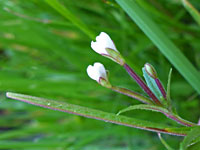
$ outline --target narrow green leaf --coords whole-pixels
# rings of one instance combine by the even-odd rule
[[[135,0],[116,0],[116,1],[123,9],[141,29],[152,41],[164,55],[176,68],[183,76],[194,88],[200,95],[200,81],[199,77],[200,75],[196,68],[189,61],[174,44],[152,19],[146,14],[145,10],[144,10],[139,6]]]
[[[159,100],[161,99],[162,95],[162,94],[157,85],[155,81],[155,79],[154,79],[150,76],[149,75],[146,71],[144,67],[142,68],[143,74],[143,75],[148,86],[151,90],[156,96]]]
[[[196,143],[194,142],[195,140],[196,139],[200,137],[200,127],[198,126],[194,128],[193,128],[184,139],[182,143],[180,144],[180,148],[181,150],[185,150],[192,145]],[[198,142],[197,140],[196,142]]]
[[[167,117],[175,121],[180,124],[187,126],[192,126],[197,125],[193,123],[183,119],[176,114],[173,113],[168,111],[168,110],[162,107],[153,105],[141,104],[140,105],[136,105],[130,106],[118,112],[118,115],[122,113],[136,109],[148,110],[162,113]]]
[[[172,69],[172,67],[169,72],[168,78],[167,89],[167,98],[168,106],[170,107],[170,111],[172,109],[171,106],[171,98],[170,93],[171,83]]]
[[[168,143],[163,139],[160,133],[158,133],[158,136],[160,140],[167,150],[174,150],[174,149],[170,147]]]
[[[182,2],[184,6],[186,9],[198,24],[200,25],[200,14],[196,8],[187,0],[182,0]]]
[[[130,106],[124,109],[120,110],[117,114],[118,115],[125,112],[137,109],[145,110],[156,111],[154,112],[168,113],[168,110],[164,108],[158,106],[152,105],[142,104],[138,104],[140,105],[136,105]]]
[[[71,11],[67,9],[64,5],[60,4],[58,0],[46,0],[44,1],[48,4],[63,16],[73,23],[76,26],[81,30],[92,39],[96,38],[95,37],[95,35],[83,22],[70,12]]]
[[[146,121],[123,116],[119,116],[115,114],[89,108],[71,104],[62,102],[58,102],[58,101],[35,97],[26,95],[8,92],[6,94],[8,98],[9,98],[25,102],[34,105],[50,109],[64,112],[82,116],[99,120],[116,124],[132,127],[146,130],[155,132],[159,132],[169,134],[177,135],[182,136],[187,135],[187,133],[190,128],[177,128],[171,127],[164,125],[150,122]]]

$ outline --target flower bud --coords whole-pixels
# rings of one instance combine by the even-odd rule
[[[149,76],[150,76],[155,79],[159,77],[157,77],[157,72],[156,71],[152,65],[148,63],[147,62],[144,66],[145,70]]]

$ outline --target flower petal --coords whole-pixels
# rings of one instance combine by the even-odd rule
[[[93,66],[91,65],[90,64],[87,68],[87,73],[90,78],[97,81],[98,83],[100,78],[100,77],[105,79],[106,80],[107,80],[107,76],[106,71],[103,65],[104,64],[102,64],[98,62],[95,62]]]
[[[96,62],[95,64],[94,62],[94,69],[95,67],[97,71],[98,69],[99,77],[103,77],[101,78],[107,79],[107,75],[104,65],[100,63]]]
[[[97,81],[99,80],[99,76],[98,72],[96,72],[95,68],[91,65],[90,64],[87,68],[87,73],[90,78]]]
[[[115,46],[113,41],[111,39],[109,35],[104,32],[101,32],[99,36],[96,37],[96,42],[92,41],[91,44],[91,48],[96,52],[100,54],[108,54],[108,51],[107,53],[106,48],[112,49],[118,52]]]
[[[97,53],[102,54],[108,54],[104,46],[101,42],[93,42],[92,40],[91,44],[91,48]]]
[[[101,32],[99,36],[96,37],[97,42],[98,41],[101,41],[102,45],[103,43],[105,48],[109,48],[114,50],[117,51],[117,50],[114,43],[108,34],[104,32]]]

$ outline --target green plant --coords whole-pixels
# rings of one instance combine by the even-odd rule
[[[167,149],[178,148],[181,142],[180,149],[199,149],[199,126],[185,120],[197,121],[199,116],[199,97],[195,90],[199,92],[199,74],[198,70],[200,66],[199,57],[199,27],[193,19],[198,22],[198,7],[193,0],[188,3],[184,1],[176,1],[133,0],[115,1],[80,0],[76,2],[68,0],[56,0],[34,1],[18,0],[14,1],[0,1],[1,13],[0,28],[0,61],[1,65],[0,80],[1,101],[0,106],[1,119],[0,124],[1,135],[0,140],[0,149],[53,149],[57,148],[64,149],[138,149],[163,149],[162,142]],[[110,61],[91,52],[90,43],[101,30],[110,34],[121,53],[107,49],[111,59],[124,67],[120,67]],[[101,83],[105,88],[93,83],[86,75],[86,67],[95,61],[101,61],[110,71],[108,78],[110,85],[104,79]],[[58,111],[67,112],[115,123],[134,128],[124,127],[67,114]],[[124,74],[123,68],[133,77],[144,90],[142,90]],[[6,92],[8,97],[41,106],[37,107],[20,102],[8,100],[4,96]],[[156,134],[134,129],[138,128],[158,132],[161,143],[157,142]],[[165,135],[160,136],[160,132],[176,135],[186,136],[181,144],[182,137]],[[173,79],[170,86],[171,70],[167,81],[167,73],[173,65]],[[178,70],[188,82],[184,80],[176,70]],[[143,73],[146,84],[140,77]],[[184,119],[180,118],[175,109],[179,112]],[[139,103],[131,98],[136,99],[145,104]],[[157,69],[158,75],[150,63]],[[145,62],[150,62],[141,69]],[[190,7],[193,3],[196,8]],[[147,91],[146,97],[142,94]],[[58,110],[49,110],[42,107]],[[137,27],[131,18],[137,23]],[[118,92],[128,96],[112,92]],[[162,112],[165,116],[156,112]],[[186,6],[186,11],[182,5]],[[145,34],[141,33],[141,28]],[[46,97],[47,99],[37,98]],[[35,95],[36,97],[27,95]],[[125,13],[129,14],[130,18]],[[193,18],[187,12],[191,14]]]

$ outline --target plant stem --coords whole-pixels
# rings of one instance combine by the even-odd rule
[[[126,95],[130,97],[138,100],[142,102],[142,103],[149,104],[153,104],[153,102],[151,100],[144,96],[138,93],[137,93],[125,88],[123,88],[112,86],[111,88],[112,90],[122,94]]]
[[[129,65],[125,63],[123,66],[125,69],[129,74],[138,84],[149,96],[149,97],[153,98],[152,99],[156,104],[161,106],[162,104],[160,102],[153,93],[144,82],[134,71]]]
[[[197,125],[193,123],[183,119],[183,118],[180,117],[174,114],[166,114],[164,113],[167,117],[175,121],[180,124],[184,125],[185,126],[191,127]]]
[[[166,99],[166,94],[165,90],[163,86],[158,78],[156,78],[155,81],[158,87],[162,94],[165,99]]]
[[[146,109],[159,112],[163,114],[168,118],[173,120],[178,123],[182,125],[190,127],[193,126],[198,125],[196,124],[195,124],[189,121],[185,120],[176,114],[172,112],[171,112],[165,108],[158,106],[152,106],[148,105],[147,104]],[[140,108],[141,110],[141,107]]]

